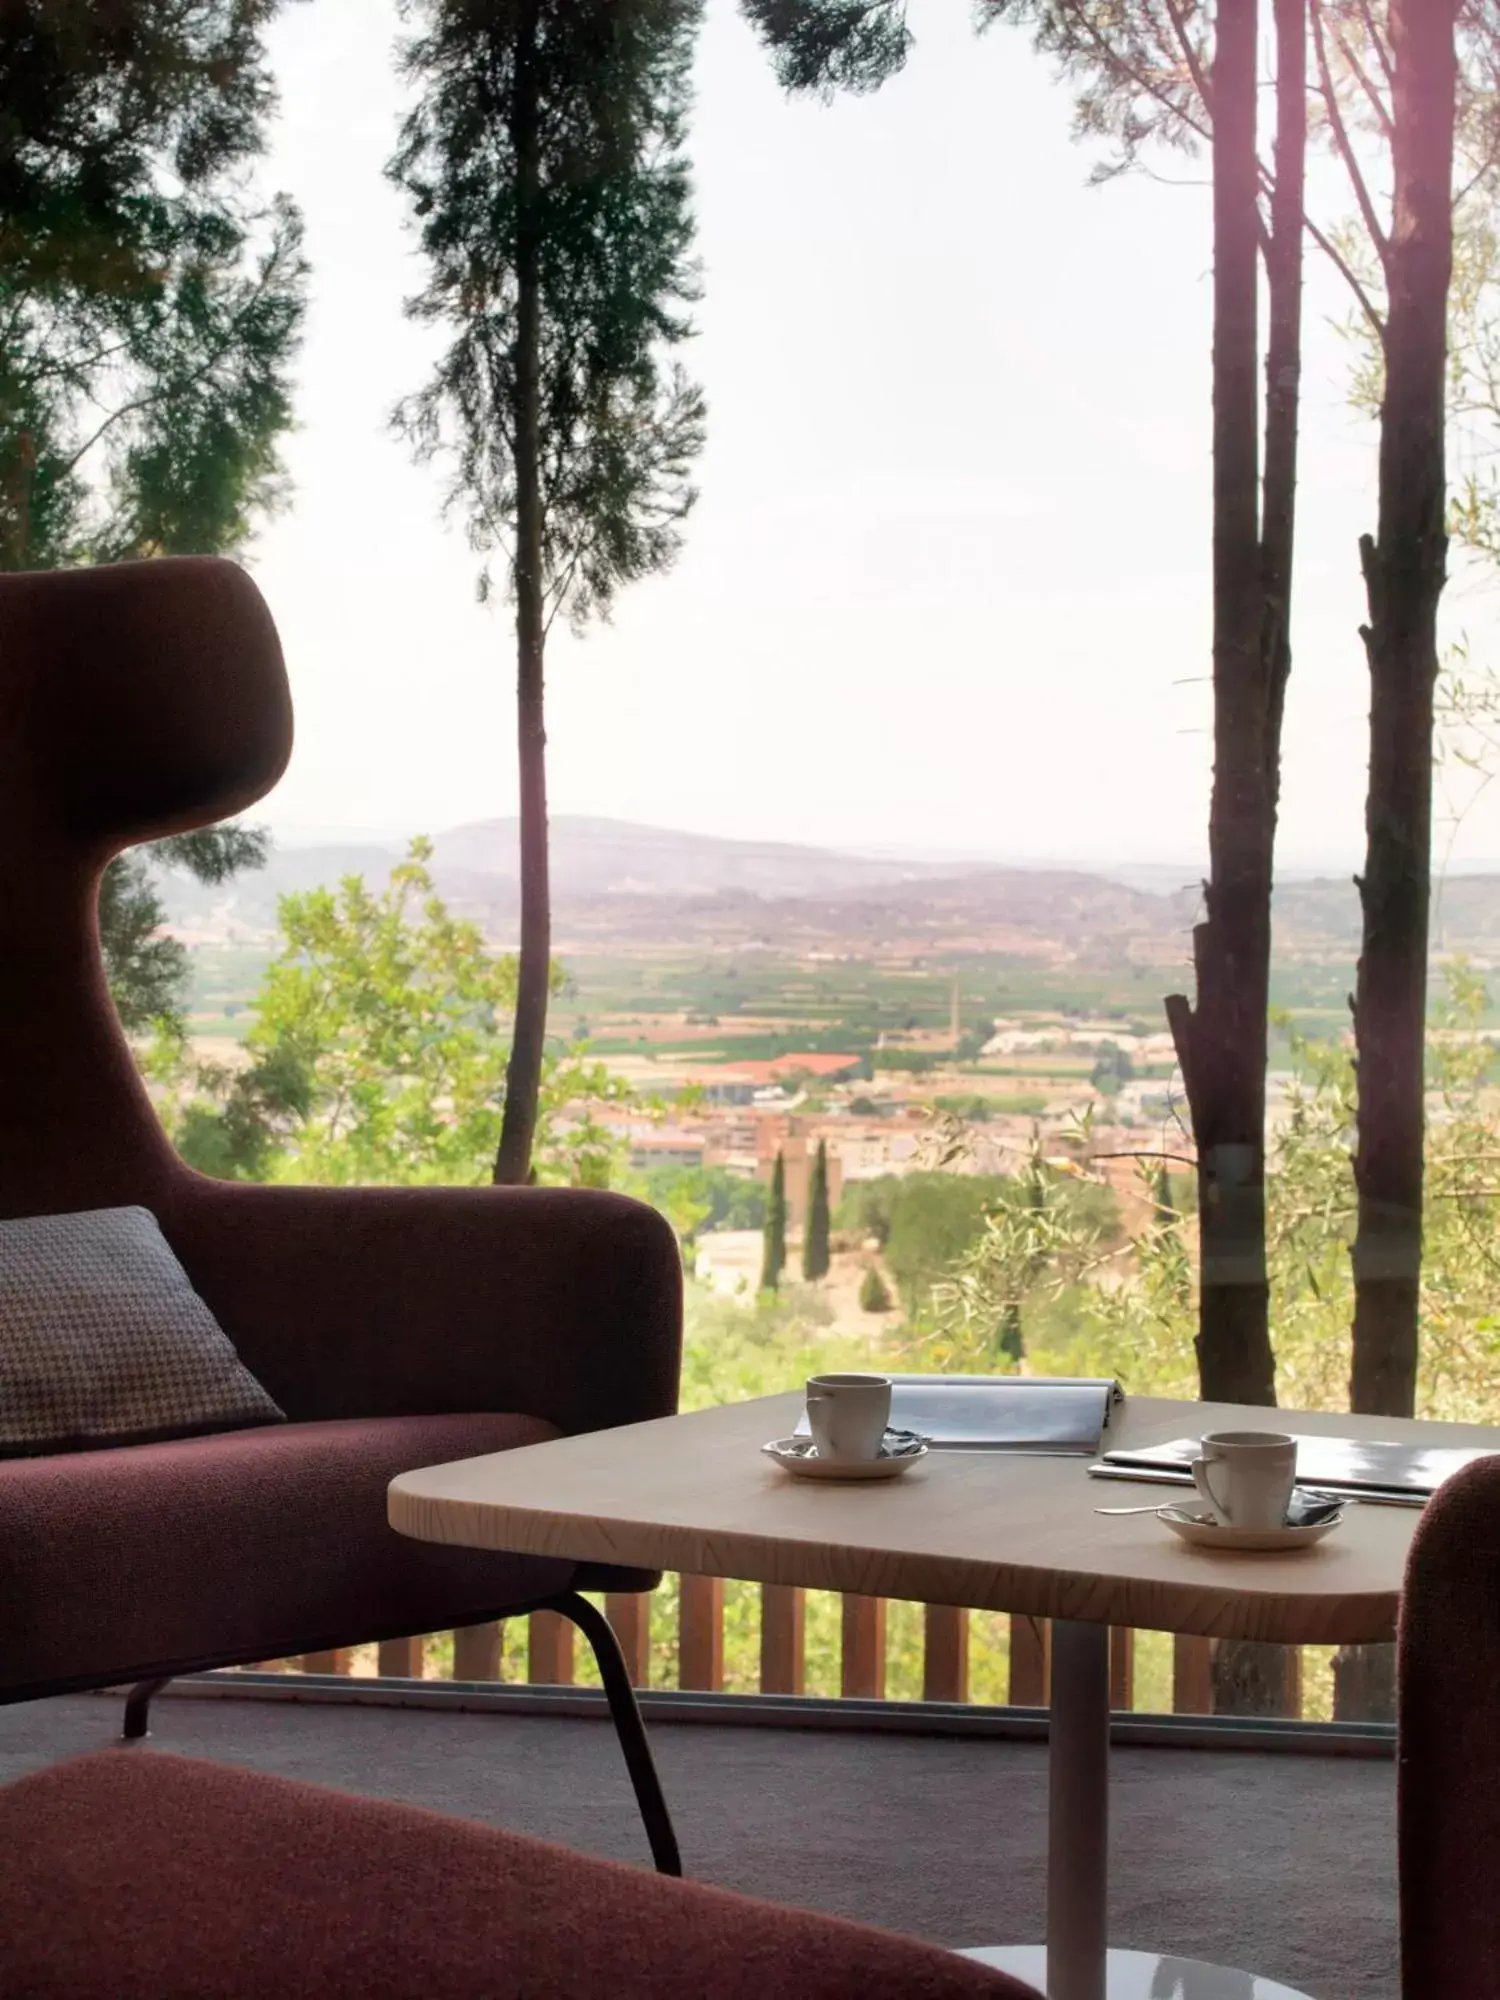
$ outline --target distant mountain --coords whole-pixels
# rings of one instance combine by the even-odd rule
[[[279,896],[336,884],[347,875],[361,875],[372,887],[383,883],[400,857],[400,849],[361,844],[331,844],[322,846],[273,847],[265,868],[245,872],[217,887],[204,886],[183,871],[173,870],[162,877],[161,894],[169,925],[190,932],[210,931],[228,938],[256,938],[274,933]]]
[[[561,815],[551,822],[550,864],[554,891],[560,898],[663,894],[689,896],[738,892],[769,897],[845,893],[871,884],[912,881],[954,872],[949,865],[857,856],[796,844],[731,840],[601,818]],[[512,818],[472,823],[436,836],[435,846],[438,870],[516,883],[518,876],[518,822]]]
[[[555,933],[561,950],[630,946],[878,952],[986,951],[1094,968],[1137,962],[1186,968],[1201,901],[1200,884],[1174,882],[1175,869],[1012,867],[849,855],[811,846],[718,838],[600,818],[560,815],[551,826]],[[333,843],[274,848],[267,866],[210,890],[175,872],[162,885],[170,923],[189,936],[260,941],[274,934],[277,897],[360,874],[372,889],[382,885],[403,851],[399,844]],[[517,829],[514,819],[463,825],[436,836],[433,868],[441,894],[498,942],[514,942],[518,910]],[[1346,962],[1358,951],[1360,916],[1356,889],[1347,877],[1284,880],[1276,890],[1275,917],[1277,958]],[[1500,873],[1452,876],[1434,898],[1433,945],[1484,959],[1500,955]]]

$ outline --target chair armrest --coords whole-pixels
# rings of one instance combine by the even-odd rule
[[[632,1199],[596,1191],[547,1189],[350,1189],[247,1186],[184,1175],[160,1216],[164,1233],[246,1363],[293,1419],[494,1411],[540,1416],[573,1433],[673,1413],[679,1391],[682,1263],[674,1235],[659,1213]]]

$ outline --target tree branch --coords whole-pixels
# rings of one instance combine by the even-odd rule
[[[1181,53],[1210,124],[1213,116],[1211,82],[1203,68],[1199,52],[1193,47],[1178,0],[1163,0]]]
[[[1163,87],[1118,54],[1088,15],[1070,9],[1070,16],[1091,43],[1102,67],[1123,77],[1182,123],[1206,145],[1211,139],[1211,124],[1190,117]]]
[[[1335,28],[1334,36],[1341,54],[1372,108],[1386,138],[1390,139],[1393,132],[1393,121],[1388,107],[1368,75],[1356,52],[1345,40],[1341,31]]]
[[[1198,1164],[1196,1158],[1172,1152],[1150,1149],[1128,1149],[1120,1151],[1107,1151],[1093,1152],[1088,1155],[1090,1161],[1121,1159],[1149,1160],[1182,1165],[1195,1170]]]
[[[1394,83],[1394,68],[1391,56],[1382,36],[1368,0],[1358,0],[1360,15],[1371,43],[1375,50],[1388,88]]]
[[[1336,148],[1344,164],[1366,228],[1384,265],[1388,255],[1388,243],[1349,138],[1329,66],[1322,22],[1322,0],[1310,0],[1310,14],[1321,87]]]
[[[172,377],[147,394],[128,401],[112,411],[76,451],[66,460],[61,469],[64,474],[71,472],[116,423],[125,417],[153,408],[187,388],[200,385],[236,345],[240,328],[248,312],[263,297],[281,263],[279,254],[268,254],[249,297],[234,316],[221,341],[186,378]]]
[[[1356,273],[1331,240],[1308,215],[1304,214],[1304,224],[1309,235],[1347,282],[1370,325],[1383,347],[1385,342],[1385,323],[1366,289]]]

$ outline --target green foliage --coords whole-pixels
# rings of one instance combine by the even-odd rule
[[[994,1024],[991,1019],[980,1024],[963,1030],[955,1044],[952,1060],[960,1064],[977,1061],[994,1032]]]
[[[913,39],[907,26],[905,0],[741,0],[742,11],[771,55],[777,78],[788,91],[805,91],[827,96],[838,90],[870,92],[902,67]]]
[[[1113,1206],[1080,1200],[1080,1171],[1070,1163],[1045,1158],[1039,1137],[1033,1137],[1024,1171],[984,1208],[978,1228],[931,1290],[926,1358],[935,1368],[957,1372],[988,1372],[1021,1362],[1028,1311],[1039,1293],[1055,1299],[1092,1267],[1103,1246]]]
[[[1096,1090],[1106,1097],[1117,1096],[1123,1083],[1132,1080],[1136,1073],[1134,1064],[1128,1052],[1112,1044],[1102,1050],[1091,1073],[1091,1083]]]
[[[939,1094],[932,1100],[938,1109],[968,1123],[985,1123],[1000,1117],[1036,1116],[1045,1110],[1049,1098],[1042,1092],[1016,1092],[1004,1096],[973,1094]]]
[[[802,1252],[803,1276],[809,1282],[815,1282],[826,1276],[830,1267],[830,1215],[826,1142],[819,1140],[810,1182]]]
[[[181,0],[169,7],[32,3],[0,12],[0,570],[35,569],[153,554],[236,550],[282,494],[278,442],[291,425],[290,378],[307,288],[299,219],[287,201],[254,204],[246,169],[262,147],[274,100],[262,37],[276,0]],[[185,835],[115,860],[100,886],[101,947],[121,1022],[134,1033],[159,1018],[180,1032],[188,962],[181,946],[160,934],[159,867],[182,867],[209,883],[264,859],[263,836],[234,826]]]
[[[764,1248],[760,1286],[763,1291],[774,1291],[779,1287],[786,1262],[787,1206],[785,1187],[785,1168],[783,1155],[778,1152],[774,1166],[767,1205],[764,1229]]]
[[[768,1196],[764,1185],[720,1167],[655,1166],[625,1183],[625,1191],[636,1194],[666,1214],[684,1245],[705,1232],[718,1229],[745,1230],[764,1228]]]
[[[987,1123],[995,1113],[995,1100],[981,1094],[940,1094],[933,1100],[938,1109],[969,1123]]]
[[[1208,143],[1212,127],[1198,87],[1212,65],[1208,9],[1198,4],[1177,5],[1175,0],[979,0],[977,14],[982,27],[1004,19],[1032,29],[1037,50],[1054,58],[1061,74],[1076,86],[1074,125],[1079,137],[1107,140],[1113,155],[1094,170],[1094,179],[1104,179],[1135,165],[1142,151],[1153,141],[1172,151],[1193,154]]]
[[[744,1301],[722,1298],[692,1279],[686,1285],[682,1407],[689,1410],[800,1388],[809,1375],[825,1369],[865,1365],[858,1357],[869,1352],[858,1340],[829,1335],[831,1311],[819,1291],[794,1285],[779,1291],[766,1289]]]
[[[245,169],[262,147],[274,100],[261,36],[275,0],[186,0],[165,9],[132,4],[104,9],[63,2],[7,8],[0,18],[0,523],[0,570],[163,553],[237,548],[281,491],[277,443],[291,423],[290,378],[307,285],[298,214],[283,198],[256,205]]]
[[[351,875],[338,888],[282,897],[279,912],[281,947],[265,976],[246,1043],[247,1068],[193,1067],[166,1046],[156,1064],[174,1136],[191,1164],[227,1177],[334,1184],[395,1183],[479,1184],[487,1180],[500,1125],[508,1038],[503,1020],[515,999],[516,960],[490,954],[474,924],[453,918],[432,887],[429,843],[419,840],[379,894]],[[539,1178],[607,1186],[616,1168],[617,1141],[593,1117],[591,1106],[628,1098],[628,1091],[575,1049],[548,1057],[537,1159]]]
[[[900,1181],[895,1175],[885,1175],[845,1183],[834,1221],[839,1230],[874,1238],[883,1247],[888,1239]]]
[[[680,523],[695,498],[686,473],[704,438],[702,395],[665,356],[691,332],[684,308],[695,295],[688,168],[682,151],[697,0],[406,0],[421,31],[403,51],[403,74],[420,91],[389,172],[410,199],[428,272],[425,287],[407,306],[412,317],[451,336],[427,387],[401,405],[395,421],[420,455],[449,463],[449,503],[464,514],[473,546],[484,555],[514,541],[523,323],[517,267],[523,248],[534,258],[539,290],[536,344],[542,525],[542,586],[548,606],[578,621],[608,609],[618,586],[668,566],[680,547]],[[534,130],[517,131],[522,95],[535,106]]]
[[[1098,1189],[1077,1178],[1078,1170],[1036,1160],[1024,1201],[999,1204],[932,1293],[913,1352],[923,1365],[949,1369],[1001,1365],[1010,1326],[1024,1325],[1026,1360],[1036,1372],[1114,1373],[1133,1391],[1191,1398],[1197,1393],[1195,1356],[1197,1231],[1191,1179],[1160,1162],[1143,1162],[1151,1218],[1133,1240],[1117,1241]],[[1460,965],[1450,969],[1445,999],[1428,1041],[1429,1083],[1438,1103],[1428,1129],[1418,1414],[1451,1420],[1494,1421],[1500,1414],[1500,1319],[1493,1305],[1500,1276],[1500,1184],[1495,1176],[1494,1043],[1481,1029],[1490,1001],[1483,983]],[[1347,1408],[1352,1314],[1354,1076],[1348,1047],[1292,1036],[1296,1071],[1268,1152],[1268,1243],[1278,1398],[1290,1407]]]
[[[988,1206],[1000,1195],[993,1177],[934,1173],[909,1174],[899,1184],[883,1254],[909,1314],[923,1302],[932,1284],[966,1251],[983,1229]]]
[[[862,1310],[868,1313],[883,1313],[891,1310],[892,1302],[889,1290],[878,1268],[872,1265],[864,1272],[859,1291],[859,1303]]]
[[[270,845],[266,831],[231,823],[165,839],[115,858],[101,879],[98,907],[100,945],[112,998],[126,1032],[135,1033],[161,1022],[175,1036],[184,1032],[183,1008],[191,971],[186,947],[160,932],[165,916],[158,885],[159,868],[182,869],[204,884],[217,885],[241,870],[263,866]]]

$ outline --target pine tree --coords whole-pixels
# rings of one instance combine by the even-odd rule
[[[771,1181],[764,1228],[764,1250],[760,1285],[762,1290],[774,1290],[779,1287],[786,1260],[787,1210],[785,1183],[785,1168],[783,1154],[778,1151]]]
[[[275,101],[261,35],[279,0],[185,0],[169,8],[24,5],[0,10],[0,466],[0,570],[34,570],[160,554],[234,552],[283,495],[279,442],[292,423],[290,379],[307,289],[299,216],[287,200],[256,201],[246,170],[262,146]],[[264,859],[265,837],[252,829],[223,826],[149,846],[113,861],[100,888],[100,940],[112,994],[127,1029],[180,1018],[188,971],[184,948],[158,933],[164,916],[156,870],[176,866],[211,884]]]
[[[105,872],[100,885],[98,912],[100,946],[111,995],[124,1029],[133,1033],[159,1022],[180,1033],[190,970],[187,949],[176,939],[161,933],[167,914],[159,892],[157,867],[183,870],[205,885],[218,885],[242,870],[263,866],[270,844],[266,831],[233,823],[167,838],[118,857]]]
[[[803,1242],[802,1265],[804,1278],[812,1283],[826,1276],[830,1267],[830,1217],[826,1142],[819,1140],[809,1192]]]
[[[275,101],[262,36],[278,0],[189,0],[157,10],[128,2],[120,7],[30,6],[0,10],[0,464],[0,570],[21,570],[163,553],[224,553],[240,545],[282,488],[277,445],[291,423],[290,379],[307,289],[299,215],[287,199],[257,200],[246,171],[263,146]]]
[[[703,398],[667,356],[692,331],[683,308],[696,294],[684,136],[690,60],[702,0],[407,0],[423,31],[405,49],[402,69],[420,91],[389,172],[410,198],[429,275],[409,314],[451,336],[427,386],[398,409],[396,421],[419,455],[451,466],[448,496],[481,556],[504,551],[515,614],[521,872],[520,977],[495,1180],[516,1183],[528,1178],[537,1112],[551,968],[544,697],[545,637],[559,610],[577,627],[608,610],[618,587],[669,566],[694,495],[687,469],[703,443]]]

